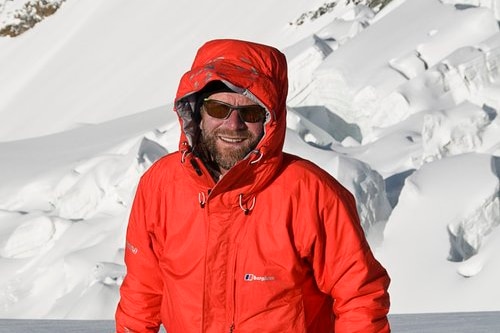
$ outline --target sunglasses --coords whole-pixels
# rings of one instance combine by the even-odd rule
[[[253,105],[235,106],[225,103],[221,101],[208,99],[203,99],[203,107],[207,114],[213,118],[222,119],[227,119],[230,115],[233,110],[237,110],[239,114],[241,120],[248,123],[252,123],[263,122],[266,117],[266,112],[264,108],[258,105]]]

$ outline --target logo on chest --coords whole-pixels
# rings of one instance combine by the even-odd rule
[[[263,282],[270,281],[274,281],[276,277],[272,276],[258,276],[254,274],[248,273],[247,272],[244,276],[244,281],[250,282],[255,281],[259,281]]]

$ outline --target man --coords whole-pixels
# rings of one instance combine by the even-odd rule
[[[121,298],[116,314],[116,332],[157,332],[161,323],[169,333],[222,332],[352,333],[357,332],[390,332],[387,317],[389,302],[387,273],[373,257],[360,226],[353,196],[327,173],[308,161],[282,152],[286,128],[287,67],[284,55],[273,47],[237,40],[213,40],[201,47],[190,70],[181,79],[175,102],[182,130],[179,151],[166,156],[154,164],[141,179],[131,213],[127,234],[126,259],[127,274],[121,287]]]

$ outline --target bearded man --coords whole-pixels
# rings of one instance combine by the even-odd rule
[[[125,257],[127,274],[121,287],[121,298],[116,313],[116,332],[157,332],[162,323],[168,333],[248,333],[252,332],[279,333],[386,333],[390,331],[387,315],[389,309],[388,274],[373,256],[360,225],[353,196],[329,174],[309,161],[282,151],[286,129],[287,68],[285,56],[273,47],[241,40],[213,40],[200,47],[190,70],[181,78],[175,101],[181,128],[179,150],[160,159],[141,178],[129,219]]]

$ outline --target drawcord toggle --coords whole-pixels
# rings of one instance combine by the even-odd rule
[[[183,142],[184,149],[181,149],[182,154],[181,159],[181,163],[183,164],[185,162],[186,158],[191,152],[191,148],[187,142]]]
[[[206,197],[204,192],[199,192],[198,197],[199,203],[201,208],[204,208],[206,203]]]
[[[239,197],[239,205],[245,214],[246,215],[247,215],[254,209],[256,201],[256,197],[254,196],[252,200],[252,203],[249,208],[247,205],[243,203],[243,194],[240,194]]]
[[[256,149],[251,152],[254,154],[259,156],[254,160],[251,161],[250,164],[254,164],[259,162],[262,158],[263,157],[263,153],[259,150]]]

